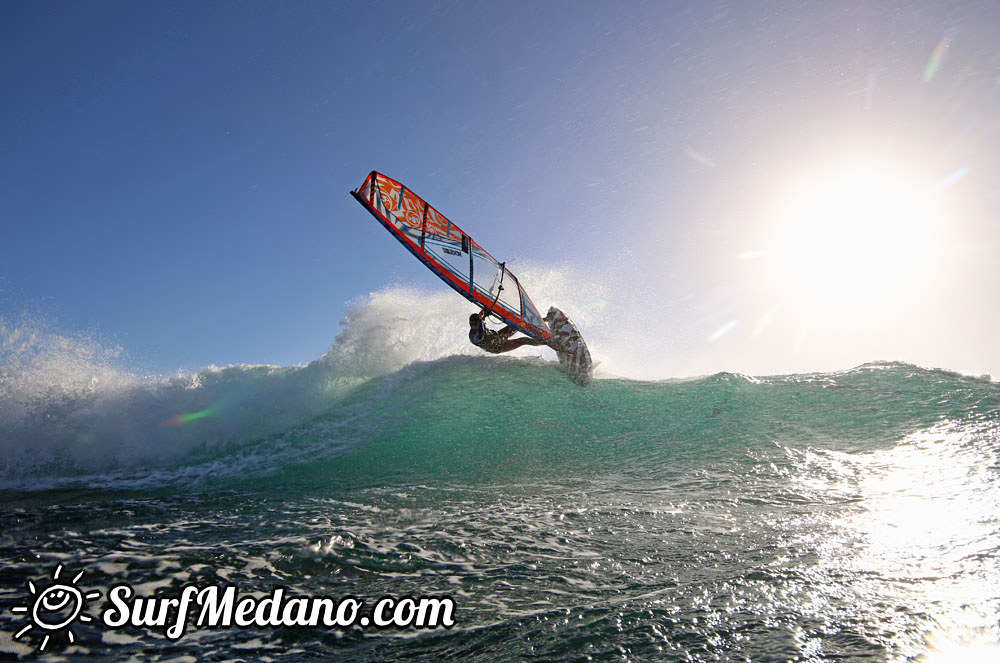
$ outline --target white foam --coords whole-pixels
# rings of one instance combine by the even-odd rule
[[[429,362],[455,355],[485,356],[468,342],[468,316],[476,307],[449,290],[437,288],[428,293],[405,286],[391,286],[353,302],[332,345],[323,356],[305,366],[282,367],[262,365],[210,366],[194,374],[182,373],[168,377],[143,377],[126,365],[121,348],[107,346],[88,335],[65,336],[28,322],[0,325],[0,488],[32,489],[74,485],[153,485],[174,481],[198,481],[211,476],[262,472],[279,465],[339,452],[360,440],[353,424],[366,413],[346,410],[320,419],[359,386],[374,378],[396,373],[416,362]],[[604,297],[597,285],[588,285],[564,269],[536,269],[521,266],[518,275],[535,286],[537,307],[558,303],[588,335],[604,327]],[[556,355],[546,347],[525,346],[509,355],[554,360]]]

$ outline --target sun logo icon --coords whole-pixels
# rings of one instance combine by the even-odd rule
[[[76,585],[85,573],[81,571],[67,583],[59,582],[63,567],[60,563],[52,575],[53,584],[39,592],[32,580],[27,582],[28,591],[32,598],[29,605],[11,607],[11,612],[17,614],[27,614],[30,623],[16,633],[14,639],[19,639],[37,626],[45,633],[38,650],[44,651],[53,633],[65,630],[70,644],[74,643],[76,638],[70,626],[76,621],[87,622],[94,621],[91,617],[82,613],[86,601],[100,598],[101,594],[98,590],[84,594]]]

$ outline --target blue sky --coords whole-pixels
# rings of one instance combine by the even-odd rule
[[[349,302],[396,281],[438,286],[348,195],[373,167],[399,179],[455,220],[500,259],[515,257],[530,265],[556,264],[610,283],[610,315],[624,322],[605,348],[655,331],[666,375],[717,370],[760,372],[846,368],[855,360],[896,359],[955,369],[998,372],[997,159],[1000,59],[993,42],[1000,11],[992,2],[797,3],[779,2],[38,2],[0,3],[0,73],[5,91],[0,149],[0,320],[44,319],[67,334],[86,332],[123,347],[136,365],[163,372],[242,362],[292,364],[314,360],[330,345]],[[921,223],[887,229],[864,241],[845,241],[834,228],[803,234],[802,222],[822,226],[830,201],[854,197],[890,216],[920,207]],[[848,205],[840,214],[866,218],[844,226],[859,237],[878,224]],[[846,182],[860,171],[870,187],[862,194]],[[857,275],[839,286],[817,273]]]

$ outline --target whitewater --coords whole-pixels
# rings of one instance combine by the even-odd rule
[[[582,389],[561,373],[552,351],[525,348],[510,356],[486,356],[465,342],[469,306],[452,293],[428,294],[393,286],[354,303],[329,351],[305,366],[220,366],[164,378],[139,375],[102,343],[7,322],[0,329],[0,652],[24,659],[38,657],[39,630],[14,638],[26,625],[22,607],[59,565],[81,575],[81,588],[106,596],[123,582],[144,596],[173,596],[186,586],[225,583],[258,598],[281,588],[289,595],[360,598],[447,596],[455,601],[454,627],[435,629],[296,628],[190,629],[175,642],[153,627],[104,628],[98,620],[73,625],[74,643],[56,632],[43,655],[145,660],[794,661],[993,661],[1000,655],[1000,385],[989,379],[899,362],[877,361],[833,372],[758,377],[725,372],[682,379],[623,379],[600,305],[567,308],[587,336],[599,365],[594,383]],[[104,598],[87,608],[96,616]]]

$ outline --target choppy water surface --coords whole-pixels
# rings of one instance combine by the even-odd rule
[[[1000,388],[990,381],[900,364],[874,364],[841,373],[756,379],[727,374],[686,381],[599,380],[588,390],[574,386],[550,363],[531,360],[454,357],[409,366],[342,393],[331,408],[285,429],[269,430],[250,414],[223,421],[204,416],[206,443],[196,445],[198,420],[180,426],[181,452],[147,453],[140,437],[105,437],[92,444],[136,449],[113,462],[66,452],[81,405],[50,406],[48,414],[69,423],[35,448],[51,455],[30,466],[9,461],[0,526],[3,650],[34,657],[40,632],[12,639],[26,622],[9,608],[26,603],[28,579],[42,587],[59,563],[105,597],[113,584],[127,582],[142,596],[177,595],[184,585],[235,584],[241,593],[266,594],[278,585],[295,594],[360,597],[449,595],[456,600],[455,626],[447,630],[192,628],[174,643],[154,629],[128,627],[111,632],[98,622],[76,624],[71,647],[55,633],[47,653],[168,660],[181,655],[222,660],[335,658],[339,660],[830,660],[990,660],[998,653]],[[248,368],[225,377],[245,391],[266,394],[310,367],[263,375]],[[119,392],[117,403],[173,397]],[[97,398],[87,421],[110,417]],[[87,608],[96,617],[104,599]]]

